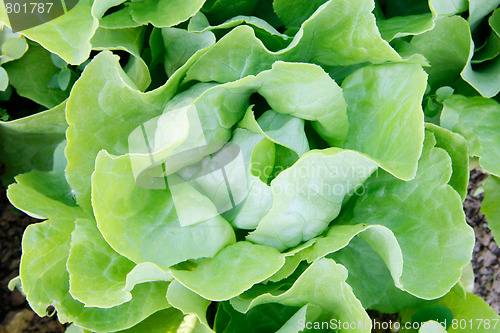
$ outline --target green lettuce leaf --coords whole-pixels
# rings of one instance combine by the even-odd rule
[[[366,191],[363,195],[352,198],[346,210],[339,219],[339,223],[352,225],[363,223],[371,225],[378,224],[385,226],[394,233],[403,254],[403,272],[400,279],[401,289],[421,298],[430,299],[442,296],[460,279],[462,268],[470,261],[474,240],[473,230],[466,224],[460,197],[448,183],[452,173],[451,158],[443,149],[435,147],[436,141],[433,135],[427,132],[416,178],[406,182],[397,179],[383,171],[373,175],[364,185]],[[371,274],[367,270],[363,274]]]
[[[374,162],[356,152],[332,148],[327,150],[313,151],[302,156],[293,166],[279,174],[271,183],[271,190],[273,194],[272,206],[270,210],[259,223],[256,230],[248,235],[247,240],[273,247],[281,251],[293,247],[318,235],[324,231],[332,220],[339,214],[342,202],[346,196],[351,193],[366,180],[377,167]]]
[[[71,246],[67,263],[67,269],[70,275],[70,294],[76,299],[82,302],[88,307],[93,307],[108,308],[125,303],[131,300],[132,296],[129,292],[123,291],[127,274],[135,267],[134,263],[115,252],[106,242],[100,233],[94,221],[83,219],[78,219],[75,224],[75,228],[72,233],[71,238]],[[84,261],[88,265],[81,265]]]
[[[479,297],[471,293],[463,294],[454,289],[438,301],[430,301],[418,308],[413,308],[403,311],[401,315],[403,322],[419,322],[429,320],[433,320],[440,323],[440,325],[446,327],[446,332],[450,333],[461,332],[470,333],[474,332],[482,333],[491,332],[498,324],[500,317],[490,306]],[[403,328],[401,332],[412,332]],[[419,332],[433,332],[421,329]]]
[[[49,110],[17,120],[8,122],[0,122],[0,161],[5,164],[6,169],[2,177],[2,182],[6,185],[12,182],[13,177],[18,174],[30,171],[34,169],[42,171],[51,171],[53,168],[53,156],[55,148],[64,140],[67,124],[64,116],[66,101]]]
[[[441,116],[441,126],[462,135],[467,139],[470,155],[479,157],[480,164],[484,170],[497,176],[500,176],[500,133],[498,130],[500,127],[500,104],[494,100],[481,97],[467,97],[459,95],[455,95],[450,98],[445,100]]]
[[[174,26],[185,21],[198,12],[206,1],[204,0],[195,0],[191,1],[175,0],[146,0],[142,1],[137,1],[129,2],[128,5],[131,10],[131,15],[134,21],[142,24],[146,24],[150,23],[157,27],[167,27]]]
[[[459,16],[452,16],[450,17],[443,17],[436,20],[435,25],[433,29],[415,37],[411,40],[411,45],[421,52],[429,62],[430,66],[425,69],[429,75],[429,83],[434,90],[457,79],[467,63],[470,49],[470,31],[467,22]]]
[[[141,56],[142,47],[144,42],[144,38],[145,28],[139,28],[110,29],[102,28],[98,28],[91,40],[92,48],[94,50],[122,50],[130,53],[131,57],[124,69],[127,74],[135,84],[138,90],[145,91],[151,82],[151,79],[148,67]]]
[[[83,213],[74,200],[71,190],[64,176],[64,169],[66,166],[66,161],[64,154],[65,140],[57,146],[54,152],[54,166],[52,171],[42,171],[34,170],[28,173],[22,174],[15,177],[16,183],[10,185],[7,191],[7,195],[11,203],[20,210],[33,217],[41,219],[71,217],[82,217]]]
[[[450,156],[452,160],[452,165],[453,171],[450,179],[448,183],[451,186],[459,193],[463,201],[465,200],[467,193],[467,188],[469,177],[469,166],[468,147],[467,142],[463,136],[452,132],[446,129],[430,123],[426,123],[425,128],[433,134],[436,140],[436,146],[445,150]]]
[[[348,106],[349,130],[345,148],[356,150],[369,156],[384,169],[400,179],[408,180],[414,178],[417,170],[417,162],[421,154],[424,132],[423,113],[421,107],[421,102],[426,86],[426,75],[419,65],[414,64],[398,63],[363,67],[346,78],[342,84],[344,95]]]
[[[347,270],[341,265],[336,263],[331,259],[324,258],[313,262],[298,278],[290,288],[284,292],[276,295],[269,293],[265,293],[253,299],[248,305],[238,308],[238,310],[245,313],[261,304],[272,303],[277,303],[289,306],[301,307],[307,304],[312,304],[328,321],[335,319],[334,323],[343,322],[356,323],[360,322],[364,323],[350,330],[353,332],[371,332],[371,323],[359,300],[355,297],[350,286],[345,282],[347,277]]]
[[[186,62],[196,51],[209,47],[215,43],[215,36],[211,31],[197,32],[190,32],[183,29],[175,28],[163,28],[161,31],[165,48],[169,51],[165,53],[164,64],[167,75],[170,76]]]
[[[500,238],[500,207],[498,204],[500,201],[500,178],[490,175],[486,181],[484,185],[484,199],[481,206],[481,210],[485,215],[488,221],[488,226],[492,232],[497,242]]]
[[[166,190],[152,190],[139,187],[135,181],[129,156],[113,157],[104,151],[97,156],[95,172],[92,177],[92,201],[95,215],[99,229],[108,243],[116,251],[136,263],[151,262],[164,269],[186,260],[213,256],[225,246],[234,242],[234,232],[228,223],[219,215],[201,223],[183,226],[179,221],[170,191]],[[204,209],[200,202],[198,209]],[[131,205],[123,205],[128,201]],[[149,244],[156,244],[153,248]],[[206,209],[212,209],[209,205]]]
[[[254,30],[246,26],[237,27],[228,33],[194,64],[187,74],[187,80],[227,82],[233,81],[248,75],[255,75],[263,70],[269,69],[274,61],[278,60],[298,62],[312,62],[317,64],[330,66],[349,65],[367,62],[378,63],[401,60],[400,56],[381,38],[375,23],[375,19],[371,12],[374,6],[372,0],[357,0],[353,1],[330,1],[324,4],[305,22],[288,47],[278,52],[270,52],[256,36]]]
[[[86,307],[81,303],[73,299],[69,293],[69,275],[66,269],[66,263],[70,249],[71,235],[75,225],[74,220],[66,219],[54,219],[28,226],[23,238],[23,251],[20,270],[22,286],[32,309],[40,316],[44,316],[47,306],[52,305],[56,308],[60,322],[73,322],[78,326],[93,331],[115,331],[131,327],[156,312],[170,306],[165,298],[168,282],[156,282],[138,285],[132,293],[132,300],[125,304],[107,309]],[[39,256],[40,251],[47,255]]]
[[[53,76],[59,73],[60,69],[54,65],[49,52],[39,45],[30,43],[30,47],[23,57],[15,61],[7,63],[3,65],[9,76],[11,84],[19,95],[32,100],[48,108],[52,108],[62,103],[69,95],[72,86],[76,78],[74,74],[70,76],[67,86],[64,90],[59,87],[51,87],[50,83]],[[27,71],[31,75],[26,75]]]
[[[204,298],[217,301],[227,300],[240,294],[255,284],[265,280],[272,275],[282,267],[285,261],[284,256],[271,247],[244,242],[239,242],[228,246],[218,253],[214,258],[208,259],[202,262],[193,270],[172,270],[172,275],[181,283],[188,288]]]

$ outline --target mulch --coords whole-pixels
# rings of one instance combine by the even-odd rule
[[[12,207],[5,196],[5,190],[1,187],[0,192],[0,333],[23,333],[27,332],[48,333],[55,333],[64,332],[65,327],[58,322],[55,316],[40,318],[32,312],[24,298],[18,291],[11,292],[7,289],[7,285],[10,280],[18,275],[18,269],[21,253],[21,241],[24,230],[28,225],[40,221],[29,217]],[[467,222],[474,228],[476,235],[476,243],[472,262],[475,275],[475,282],[474,293],[483,298],[500,315],[500,250],[487,226],[484,216],[480,211],[480,207],[484,194],[477,188],[486,180],[486,175],[478,171],[472,171],[467,198],[464,204],[464,210],[467,216]],[[381,318],[388,318],[387,315],[381,316],[373,312],[369,312],[372,317]]]

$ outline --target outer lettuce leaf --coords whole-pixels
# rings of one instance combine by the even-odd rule
[[[349,207],[341,217],[339,223],[353,225],[361,223],[383,225],[392,230],[400,246],[403,256],[403,273],[400,280],[403,290],[421,298],[430,299],[442,296],[460,279],[462,269],[470,260],[474,242],[473,231],[465,222],[460,196],[447,184],[451,175],[451,159],[444,150],[434,147],[436,142],[432,134],[427,132],[416,178],[406,182],[399,180],[384,172],[372,176],[365,184],[366,192],[349,203]],[[369,276],[369,271],[363,273]]]
[[[273,194],[272,208],[260,222],[256,230],[248,235],[247,240],[276,248],[281,251],[293,247],[318,235],[326,229],[328,225],[339,213],[344,198],[364,182],[377,167],[376,163],[356,152],[332,148],[327,150],[313,151],[302,156],[293,166],[279,174],[271,183],[271,190]]]
[[[133,88],[135,86],[119,65],[117,57],[108,52],[101,52],[86,68],[73,88],[67,105],[66,118],[69,125],[67,136],[68,144],[66,150],[68,161],[66,176],[73,190],[78,203],[86,212],[91,212],[90,193],[90,177],[94,169],[95,158],[101,149],[106,149],[113,154],[124,154],[128,152],[127,136],[135,127],[157,115],[161,114],[163,105],[177,90],[176,79],[171,80],[169,84],[155,91],[144,94]]]
[[[401,250],[397,240],[391,230],[381,225],[373,225],[360,224],[356,225],[335,225],[330,228],[324,237],[317,237],[298,248],[286,253],[286,262],[282,269],[269,279],[274,282],[287,278],[296,268],[303,259],[312,262],[327,255],[341,261],[350,268],[348,282],[353,288],[356,295],[365,308],[374,309],[388,313],[394,313],[409,306],[413,306],[423,301],[398,289],[403,287],[400,280],[403,267],[403,259]],[[363,277],[366,272],[376,278],[367,280]],[[379,290],[384,290],[383,295]]]
[[[11,203],[17,208],[23,211],[30,216],[41,219],[54,218],[82,217],[83,213],[74,200],[72,196],[71,190],[64,176],[64,169],[66,165],[66,160],[64,156],[64,152],[65,140],[59,144],[54,153],[54,166],[52,171],[48,172],[35,170],[15,177],[16,183],[9,186],[7,192],[8,197]]]
[[[2,176],[2,181],[5,185],[11,182],[15,175],[33,170],[49,171],[53,169],[53,153],[58,144],[64,140],[67,125],[64,115],[66,103],[64,102],[52,109],[30,116],[18,120],[7,122],[0,122],[0,161],[5,164],[6,168],[5,172]]]
[[[76,301],[69,295],[69,276],[66,270],[66,263],[70,249],[71,233],[74,228],[74,221],[69,219],[56,219],[28,226],[23,238],[23,252],[20,271],[23,290],[26,294],[31,307],[38,315],[43,316],[47,306],[53,305],[58,312],[60,322],[73,322],[78,326],[94,331],[108,332],[128,328],[140,322],[156,311],[169,307],[164,296],[167,288],[168,282],[156,282],[138,285],[132,293],[132,300],[120,306],[107,309],[95,308],[85,308],[83,304]],[[39,256],[41,250],[46,256]]]
[[[500,316],[494,312],[492,308],[479,297],[471,293],[463,294],[454,289],[438,301],[431,301],[427,303],[419,308],[406,310],[401,313],[401,321],[408,322],[419,320],[425,318],[424,320],[434,320],[438,322],[442,325],[446,324],[447,327],[445,332],[452,333],[464,332],[465,333],[482,333],[491,332],[498,323]],[[452,318],[444,316],[445,311],[452,313]],[[403,328],[401,332],[412,332]],[[419,332],[433,332],[421,329]]]
[[[375,17],[370,13],[374,8],[374,2],[370,0],[337,0],[330,1],[323,5],[303,24],[296,37],[290,46],[288,55],[291,59],[303,61],[312,61],[319,64],[331,66],[342,65],[348,65],[365,62],[379,63],[387,61],[395,61],[400,60],[399,55],[381,38],[375,23]]]
[[[484,185],[484,189],[485,193],[483,203],[482,201],[481,210],[485,215],[488,221],[488,226],[491,230],[496,240],[500,240],[500,204],[499,206],[500,198],[500,178],[490,175],[486,181]]]
[[[130,157],[126,155],[114,158],[105,152],[98,154],[96,162],[96,169],[92,178],[92,200],[94,211],[99,229],[113,249],[136,263],[145,262],[152,262],[165,270],[173,265],[186,260],[213,256],[225,246],[234,242],[234,233],[231,227],[222,217],[218,216],[204,222],[187,226],[181,226],[176,213],[170,191],[145,189],[138,186],[135,181],[131,167]],[[201,202],[197,208],[203,209]]]
[[[356,150],[367,155],[372,158],[384,169],[400,179],[408,180],[414,178],[417,170],[417,162],[421,154],[424,132],[423,113],[421,107],[421,102],[426,86],[426,75],[419,65],[400,63],[363,67],[349,76],[343,81],[342,88],[348,105],[349,131],[345,148]]]
[[[172,275],[182,284],[206,299],[218,301],[227,300],[240,294],[255,284],[263,281],[272,275],[282,267],[286,257],[271,247],[260,245],[252,244],[248,242],[238,242],[228,246],[218,253],[214,258],[208,259],[202,262],[193,270],[173,270]]]
[[[299,277],[289,289],[281,294],[275,295],[268,293],[262,294],[251,301],[249,305],[238,310],[245,312],[261,304],[272,303],[277,303],[289,306],[301,307],[307,304],[310,304],[318,308],[328,320],[332,319],[336,319],[341,322],[361,322],[367,325],[361,325],[349,331],[356,332],[371,332],[371,326],[369,318],[358,299],[354,295],[351,288],[345,281],[347,277],[347,270],[341,265],[330,259],[323,258],[313,262]]]
[[[80,0],[77,5],[65,14],[55,19],[43,24],[23,31],[23,35],[30,39],[39,43],[48,50],[58,55],[70,64],[77,65],[85,61],[89,56],[91,49],[90,40],[98,26],[98,20],[105,12],[109,8],[123,2],[123,0],[114,0],[110,1],[98,0]]]
[[[455,95],[444,101],[444,105],[441,117],[441,126],[455,132],[460,134],[466,138],[469,146],[469,155],[478,157],[482,168],[488,172],[500,177],[500,104],[494,100],[481,97],[466,97],[459,95]]]
[[[373,238],[371,234],[362,234],[358,237],[352,239],[347,246],[327,256],[332,258],[346,267],[350,273],[347,282],[352,286],[354,293],[366,309],[372,309],[386,313],[395,313],[400,311],[405,308],[417,306],[425,301],[402,290],[404,287],[401,281],[404,260],[399,244],[395,247],[387,247],[392,241],[392,236],[384,241],[384,237],[388,232],[374,229],[373,232],[377,237]],[[372,278],[366,279],[367,274]],[[401,256],[401,261],[397,258]]]
[[[71,77],[66,89],[62,90],[58,87],[50,87],[51,78],[61,70],[53,64],[51,58],[51,54],[39,45],[30,43],[29,49],[23,57],[16,61],[3,65],[9,76],[11,85],[15,88],[17,93],[22,96],[32,100],[48,108],[52,108],[62,103],[68,97],[75,78]],[[26,75],[27,72],[31,74]]]
[[[130,328],[123,330],[117,331],[117,333],[141,333],[145,332],[152,333],[157,333],[174,332],[178,330],[182,325],[184,320],[184,316],[181,311],[173,308],[166,308],[168,309],[161,310],[153,314],[136,325]]]

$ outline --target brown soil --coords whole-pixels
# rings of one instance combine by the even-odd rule
[[[472,262],[475,278],[474,293],[484,299],[496,312],[500,314],[500,250],[494,239],[491,231],[487,226],[487,222],[484,216],[480,211],[481,203],[484,197],[484,193],[477,191],[478,187],[484,182],[487,177],[485,174],[475,170],[471,172],[467,198],[464,204],[464,208],[467,218],[467,222],[474,228],[476,236],[476,242]]]
[[[18,275],[18,269],[21,252],[21,240],[23,232],[28,224],[40,221],[29,217],[18,211],[9,204],[5,196],[5,190],[0,187],[0,333],[23,333],[27,332],[50,333],[64,332],[65,327],[59,323],[55,317],[50,318],[46,317],[40,318],[32,312],[24,298],[18,291],[10,292],[7,288],[8,281]],[[467,199],[464,204],[464,210],[467,216],[467,222],[474,228],[476,235],[476,245],[474,249],[474,256],[472,261],[475,275],[475,284],[474,293],[482,297],[500,315],[500,267],[499,262],[500,250],[494,240],[491,232],[488,228],[484,216],[479,210],[484,195],[476,190],[484,181],[487,176],[477,171],[472,171]],[[383,320],[388,318],[386,314],[382,316],[369,312],[372,316]],[[389,318],[394,320],[394,316]]]

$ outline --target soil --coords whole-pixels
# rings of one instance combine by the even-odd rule
[[[5,196],[5,189],[0,188],[0,333],[23,333],[27,332],[48,333],[57,333],[65,331],[65,326],[61,325],[55,317],[48,317],[40,318],[32,312],[24,298],[18,291],[11,292],[7,289],[7,285],[10,280],[18,275],[18,269],[21,253],[21,241],[24,230],[28,225],[39,221],[23,214],[11,206]],[[464,204],[464,210],[466,214],[468,223],[474,228],[476,235],[476,243],[472,262],[475,275],[475,282],[474,293],[483,298],[500,315],[500,249],[494,240],[491,232],[488,228],[484,215],[480,212],[480,206],[484,195],[478,188],[486,178],[486,174],[473,170],[471,174],[467,198]],[[383,315],[370,311],[370,315],[378,320],[395,319],[394,315]]]
[[[470,176],[467,199],[464,204],[464,210],[466,214],[467,221],[474,229],[476,236],[476,240],[472,262],[475,278],[474,293],[482,298],[494,309],[496,313],[500,314],[500,250],[497,243],[493,238],[493,234],[487,226],[487,222],[484,216],[480,211],[481,203],[485,194],[478,191],[478,187],[486,180],[487,175],[473,169]]]

